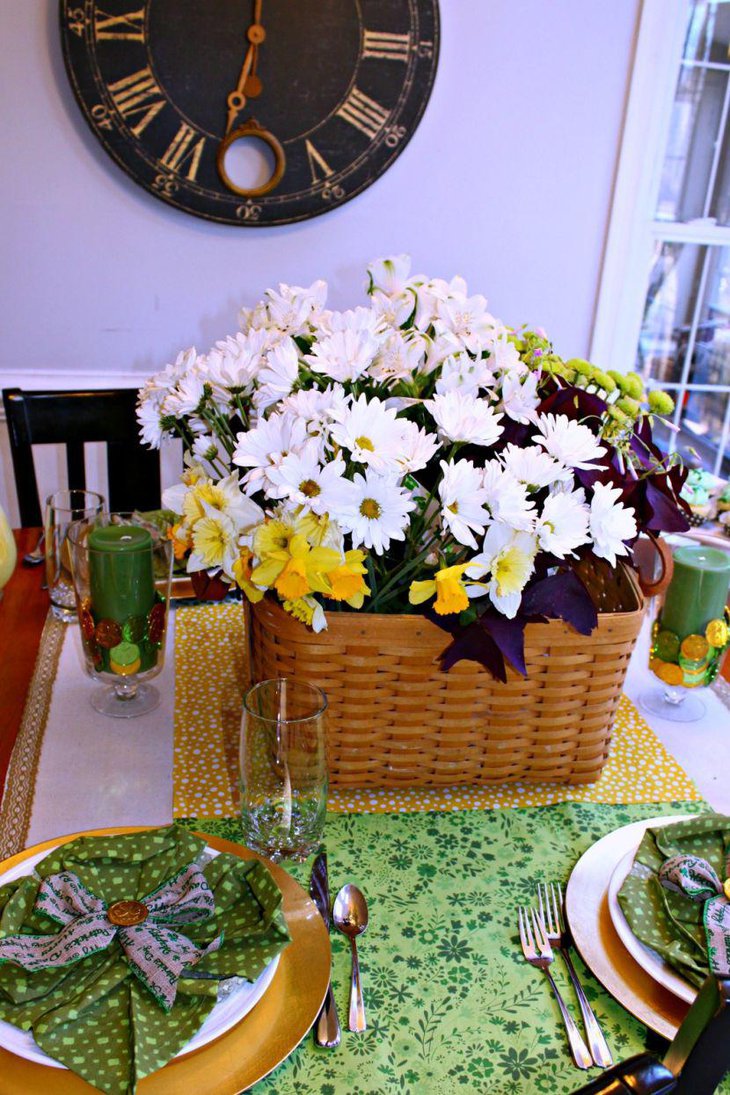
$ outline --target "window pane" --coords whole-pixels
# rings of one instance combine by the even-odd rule
[[[691,367],[688,379],[690,383],[730,385],[730,247],[711,247],[708,253],[708,266],[704,297],[699,318]]]
[[[666,155],[664,161],[657,210],[657,219],[684,222],[705,216],[716,215],[715,210],[706,206],[717,136],[721,126],[724,100],[728,81],[727,71],[682,66],[673,109]],[[722,168],[719,173],[713,202],[726,217],[728,211],[726,168],[728,157],[728,133],[726,127],[723,139]]]
[[[705,246],[672,242],[657,242],[655,249],[640,336],[635,369],[644,376],[665,383],[680,381],[700,282]]]
[[[726,2],[699,2],[693,6],[683,55],[685,59],[717,63],[728,63],[728,45],[730,41],[730,3]]]
[[[728,397],[727,393],[689,391],[685,393],[682,403],[679,434],[675,434],[659,422],[655,422],[654,437],[659,447],[668,451],[671,445],[680,453],[687,464],[691,467],[699,463],[710,472],[715,470],[718,450],[722,440],[724,417],[727,410]],[[730,476],[730,456],[726,455],[719,472],[724,477]]]

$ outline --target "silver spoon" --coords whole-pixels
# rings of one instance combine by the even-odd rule
[[[356,886],[348,884],[341,889],[336,897],[333,909],[333,920],[337,928],[349,939],[352,957],[352,969],[348,1026],[351,1031],[362,1032],[366,1030],[366,1022],[356,942],[356,937],[364,932],[368,923],[368,911],[365,897]]]
[[[23,563],[28,566],[36,566],[45,561],[45,532],[41,534],[35,548],[28,552],[23,557]]]

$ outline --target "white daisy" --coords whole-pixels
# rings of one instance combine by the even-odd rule
[[[425,467],[439,449],[440,443],[436,435],[419,428],[416,424],[408,420],[398,420],[402,432],[399,440],[397,462],[402,473],[412,473]]]
[[[516,479],[527,486],[530,492],[558,483],[573,483],[573,472],[567,468],[537,445],[522,447],[509,443],[500,453],[499,458],[507,471]]]
[[[165,398],[163,406],[163,413],[179,417],[191,414],[197,410],[205,397],[205,382],[202,373],[197,372],[189,372],[183,376]]]
[[[293,338],[285,337],[279,341],[266,353],[263,366],[256,377],[258,388],[254,396],[254,403],[258,411],[261,412],[290,393],[299,375],[299,355],[297,346]]]
[[[253,493],[268,483],[268,473],[271,468],[279,464],[289,451],[298,451],[306,441],[306,423],[301,419],[275,412],[267,419],[261,419],[254,428],[238,434],[236,447],[231,458],[233,463],[240,467],[246,467],[251,469],[243,478],[242,482],[249,493]]]
[[[342,382],[355,380],[366,372],[372,363],[379,349],[380,340],[368,330],[354,330],[348,329],[335,331],[316,342],[311,353],[305,356],[304,361],[313,372],[325,375],[337,381]]]
[[[268,478],[277,489],[277,496],[302,507],[302,512],[312,512],[317,515],[334,514],[341,518],[343,514],[354,511],[355,496],[352,482],[344,478],[346,467],[343,459],[339,456],[323,465],[319,461],[318,445],[316,441],[308,443],[300,452],[293,452],[284,457],[278,465],[269,469]]]
[[[496,414],[485,400],[455,390],[441,395],[436,395],[425,403],[426,408],[430,411],[439,428],[440,435],[448,441],[472,442],[487,446],[493,445],[502,433],[501,414]]]
[[[392,540],[403,540],[409,520],[408,514],[415,508],[416,502],[408,492],[402,489],[393,480],[377,475],[369,469],[364,476],[358,473],[354,476],[355,496],[355,507],[354,516],[345,516],[340,522],[345,530],[351,533],[353,547],[364,546],[372,549],[379,555],[386,551]]]
[[[442,503],[441,518],[458,542],[476,550],[478,544],[472,532],[482,533],[489,520],[489,513],[484,507],[487,497],[487,493],[482,484],[482,474],[470,460],[461,460],[456,463],[441,461],[442,478],[438,487],[438,493]]]
[[[536,527],[538,542],[541,548],[560,558],[571,555],[577,547],[588,542],[589,508],[586,503],[584,490],[580,489],[572,492],[560,491],[549,495],[546,499]]]
[[[490,599],[497,609],[508,618],[514,618],[520,606],[523,590],[533,571],[537,545],[535,537],[529,533],[514,531],[501,522],[495,522],[488,529],[484,539],[482,552],[473,558],[467,574],[473,578],[480,578],[485,572],[491,576],[487,586]]]
[[[396,411],[385,407],[379,399],[373,398],[369,401],[363,394],[345,410],[335,410],[336,419],[331,428],[330,435],[333,441],[349,451],[353,460],[379,471],[397,470],[397,461],[401,451],[401,423],[396,420]]]
[[[535,372],[528,373],[523,379],[515,372],[503,374],[502,383],[502,405],[505,412],[510,418],[519,423],[527,424],[536,420],[536,409],[540,402],[540,397],[537,392],[539,373]]]
[[[442,363],[441,374],[436,384],[436,393],[441,394],[456,390],[475,397],[481,388],[489,388],[494,384],[495,376],[488,364],[486,359],[480,357],[474,360],[467,354],[461,353],[448,356]]]
[[[165,395],[163,390],[153,390],[146,388],[141,392],[136,412],[136,416],[140,427],[140,433],[142,442],[155,449],[159,449],[163,440],[174,436],[173,432],[164,430],[161,422],[162,406]]]
[[[535,423],[541,435],[535,438],[536,443],[541,445],[555,458],[569,467],[588,470],[600,467],[595,461],[607,451],[588,427],[563,415],[555,415],[550,413],[537,416]]]
[[[633,539],[638,533],[634,511],[620,503],[621,492],[620,488],[597,482],[593,486],[593,496],[590,507],[590,533],[593,540],[593,549],[596,555],[607,560],[614,567],[618,555],[628,555],[629,550],[624,541]]]
[[[485,504],[493,520],[505,523],[511,528],[524,531],[530,530],[534,527],[535,513],[535,502],[528,498],[528,491],[526,485],[520,482],[495,459],[487,462],[482,470],[482,485],[486,493]]]

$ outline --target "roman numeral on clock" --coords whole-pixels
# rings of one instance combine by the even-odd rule
[[[183,122],[160,161],[162,165],[179,174],[183,173],[187,166],[186,177],[190,180],[195,181],[205,143],[205,136],[196,141],[197,131]]]
[[[374,139],[389,117],[389,111],[355,87],[354,87],[343,106],[335,113],[340,117],[354,126],[371,139]]]
[[[363,58],[398,60],[404,62],[408,61],[410,49],[410,35],[373,31],[365,29],[363,35]]]
[[[305,147],[309,163],[312,180],[313,185],[318,183],[321,178],[326,178],[334,173],[333,170],[309,139],[305,139]]]
[[[100,10],[96,11],[95,26],[95,36],[97,41],[108,40],[120,40],[144,42],[144,23],[145,11],[144,7],[121,15],[110,15]]]
[[[108,89],[119,113],[127,120],[141,114],[138,121],[130,128],[134,136],[139,136],[166,104],[163,93],[155,81],[150,68],[146,67],[110,85]]]

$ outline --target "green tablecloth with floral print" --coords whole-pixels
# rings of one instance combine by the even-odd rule
[[[517,933],[516,904],[531,898],[537,880],[566,880],[579,856],[606,832],[644,817],[699,811],[701,802],[620,806],[571,803],[528,809],[377,815],[328,815],[326,838],[332,893],[348,880],[359,885],[369,899],[370,925],[359,946],[368,1023],[368,1032],[358,1036],[343,1029],[342,1045],[332,1052],[316,1048],[309,1036],[273,1074],[255,1087],[256,1094],[305,1095],[453,1095],[456,1091],[509,1095],[570,1093],[599,1072],[582,1073],[572,1065],[556,1006],[545,978],[522,960]],[[609,996],[578,961],[586,991],[603,1026],[616,1061],[650,1047],[661,1052],[662,1043]],[[333,982],[340,1015],[346,1022],[350,963],[348,942],[333,934]],[[187,823],[226,839],[241,840],[236,820],[202,819]],[[578,1021],[580,1016],[561,961],[552,966]],[[287,867],[306,887],[312,863]]]

